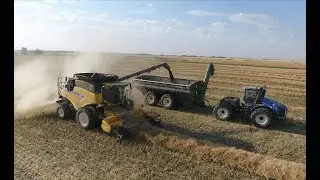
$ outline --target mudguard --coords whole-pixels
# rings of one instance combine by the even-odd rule
[[[250,115],[254,110],[258,108],[262,108],[267,109],[274,115],[274,112],[271,110],[273,109],[271,109],[267,106],[266,106],[263,104],[258,104],[254,106],[250,109],[249,114]]]
[[[219,104],[222,105],[226,105],[230,106],[234,109],[236,109],[240,107],[240,99],[237,97],[223,97],[225,98],[221,99]]]

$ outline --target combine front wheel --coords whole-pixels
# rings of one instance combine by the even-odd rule
[[[96,122],[95,115],[91,108],[85,107],[83,108],[81,108],[77,111],[76,115],[76,119],[82,128],[88,129],[92,129],[95,126]]]

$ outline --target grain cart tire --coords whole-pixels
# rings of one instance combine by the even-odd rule
[[[256,126],[261,128],[265,128],[269,126],[271,124],[272,118],[272,112],[265,108],[258,108],[254,110],[253,110],[251,114],[250,115],[250,120],[252,124]]]
[[[66,103],[60,103],[57,108],[57,114],[60,119],[65,119],[71,117],[72,111],[70,106]]]
[[[175,102],[173,96],[169,94],[166,94],[162,95],[162,96],[160,100],[162,107],[166,109],[172,109],[174,106]]]
[[[76,114],[76,119],[79,124],[82,128],[89,129],[95,128],[94,127],[96,123],[96,119],[93,111],[88,107],[84,107],[79,109]]]
[[[230,120],[232,118],[233,114],[233,110],[231,106],[226,104],[222,105],[220,104],[216,106],[213,110],[213,114],[216,119],[221,120]]]
[[[159,97],[152,91],[148,91],[145,95],[145,103],[150,106],[153,106],[157,104],[159,100]]]

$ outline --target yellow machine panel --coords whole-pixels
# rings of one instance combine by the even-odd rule
[[[60,95],[68,99],[73,105],[76,110],[77,110],[80,108],[90,104],[102,104],[103,102],[103,98],[102,93],[96,94],[84,89],[78,87],[74,87],[73,91],[69,91],[65,89],[62,89],[60,93],[62,94]]]

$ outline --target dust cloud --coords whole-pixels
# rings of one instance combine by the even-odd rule
[[[15,118],[25,118],[43,114],[49,114],[55,112],[56,108],[55,100],[58,98],[57,90],[57,77],[62,76],[71,76],[75,73],[84,72],[98,72],[109,73],[110,67],[118,60],[109,58],[102,54],[92,53],[81,53],[80,55],[62,58],[62,56],[49,57],[45,56],[37,57],[31,60],[20,57],[19,62],[14,68],[14,108]]]

